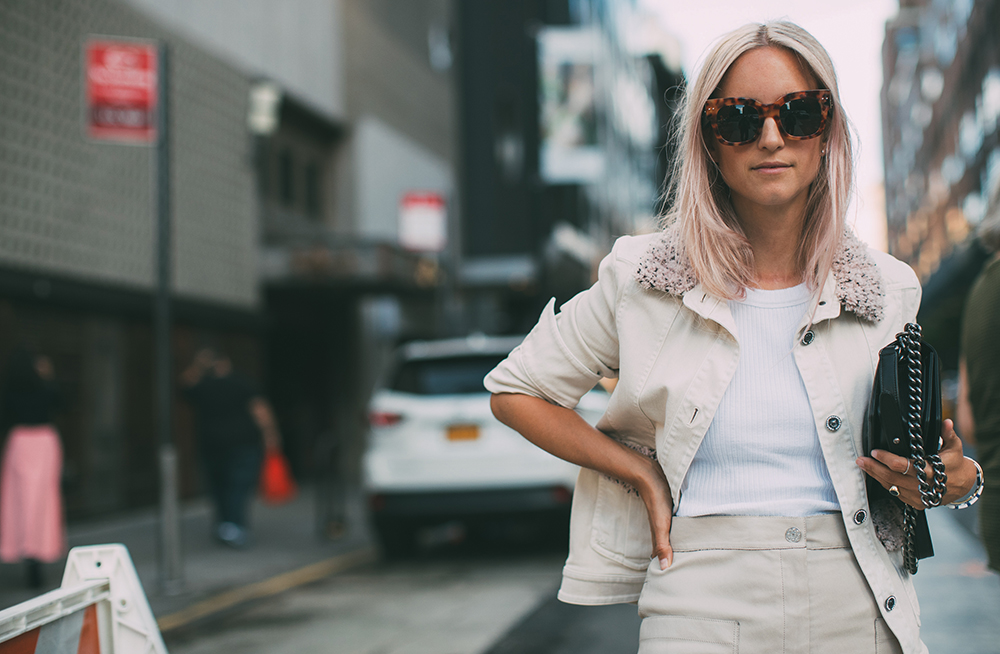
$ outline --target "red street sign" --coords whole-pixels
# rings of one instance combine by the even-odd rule
[[[157,79],[157,49],[154,43],[137,41],[88,40],[84,54],[85,131],[88,137],[101,140],[148,143],[156,141]]]

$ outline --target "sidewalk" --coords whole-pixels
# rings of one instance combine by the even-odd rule
[[[247,600],[268,595],[321,578],[339,570],[374,559],[375,554],[363,515],[360,496],[348,503],[347,530],[344,536],[335,541],[321,539],[315,532],[314,491],[307,487],[289,504],[277,507],[267,506],[255,501],[252,511],[252,541],[248,548],[236,551],[211,539],[211,509],[206,501],[198,501],[184,505],[182,513],[184,588],[179,595],[167,596],[161,592],[158,575],[158,513],[153,509],[94,523],[70,525],[68,533],[69,547],[120,542],[128,547],[154,614],[165,632]],[[64,560],[45,566],[45,587],[36,591],[26,588],[23,566],[0,564],[0,609],[6,608],[59,586]]]
[[[961,512],[944,509],[935,509],[927,513],[936,556],[920,562],[917,574],[913,578],[921,608],[921,635],[931,654],[1000,654],[1000,575],[987,569],[985,552],[980,542],[961,522],[968,520]]]

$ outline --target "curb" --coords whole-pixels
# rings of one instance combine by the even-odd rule
[[[290,589],[311,583],[357,566],[373,562],[378,559],[378,552],[374,547],[368,546],[357,550],[340,555],[256,582],[230,590],[197,602],[185,608],[157,619],[157,625],[162,635],[243,603],[276,595]]]

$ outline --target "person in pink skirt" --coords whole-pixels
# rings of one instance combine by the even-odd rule
[[[62,444],[52,420],[59,404],[59,394],[54,381],[53,365],[48,357],[35,355],[25,348],[18,348],[10,357],[0,408],[4,426],[9,429],[0,470],[0,560],[6,563],[27,562],[28,584],[35,589],[43,585],[41,563],[57,561],[66,552],[66,540],[60,484],[63,458]]]

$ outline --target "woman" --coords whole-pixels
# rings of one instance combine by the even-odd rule
[[[640,652],[923,652],[915,593],[902,565],[898,528],[891,516],[869,515],[864,473],[897,490],[904,501],[923,509],[911,464],[886,452],[860,452],[861,428],[879,350],[916,315],[921,291],[912,270],[887,255],[867,249],[844,225],[852,181],[851,143],[830,57],[811,35],[789,22],[745,26],[723,37],[710,54],[680,113],[679,152],[667,228],[659,234],[620,238],[600,268],[598,283],[554,312],[551,301],[525,342],[486,378],[496,416],[542,448],[583,467],[574,497],[569,554],[559,598],[576,604],[638,603],[641,617]],[[948,472],[947,503],[968,495],[975,484],[975,464],[961,456],[961,443],[946,420],[942,457]],[[570,409],[601,377],[619,377],[604,418],[592,429]]]
[[[0,561],[9,563],[26,560],[29,586],[36,588],[43,586],[41,562],[54,562],[65,553],[66,543],[60,484],[63,454],[58,432],[52,423],[59,401],[51,359],[35,355],[25,348],[17,348],[9,360],[0,409],[4,425],[10,428],[0,469]]]

